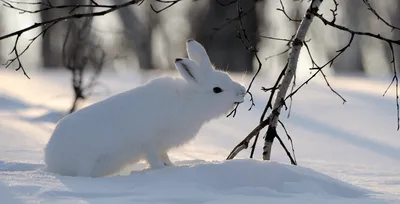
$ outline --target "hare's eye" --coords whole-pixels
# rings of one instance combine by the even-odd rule
[[[223,91],[220,87],[214,87],[213,89],[214,93],[219,93]]]

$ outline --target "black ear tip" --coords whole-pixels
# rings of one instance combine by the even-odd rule
[[[195,40],[192,39],[188,39],[187,42],[191,42]]]
[[[182,59],[180,58],[176,58],[175,61],[176,62],[182,61]]]

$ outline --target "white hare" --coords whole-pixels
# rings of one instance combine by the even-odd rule
[[[202,125],[211,120],[227,113],[233,108],[235,104],[243,102],[246,91],[243,86],[235,82],[225,73],[214,69],[206,52],[202,45],[191,39],[186,42],[189,59],[175,59],[175,66],[183,78],[161,77],[154,79],[143,85],[128,91],[118,94],[77,111],[63,118],[57,125],[45,149],[44,156],[48,171],[69,176],[77,176],[98,177],[112,175],[128,165],[133,164],[141,160],[146,160],[151,168],[159,168],[173,165],[166,153],[171,149],[186,144],[196,136]]]

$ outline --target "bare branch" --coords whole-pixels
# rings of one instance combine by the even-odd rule
[[[68,4],[56,6],[54,6],[48,2],[49,3],[45,3],[41,1],[35,2],[26,2],[18,1],[4,0],[0,0],[1,1],[2,1],[4,6],[11,9],[18,10],[20,14],[29,13],[33,14],[34,13],[38,13],[50,10],[63,9],[69,8],[72,9],[68,12],[70,13],[79,8],[106,8],[111,9],[117,6],[118,5],[113,5],[93,4]],[[36,5],[43,6],[39,9],[33,10],[30,10],[15,6],[12,4],[21,5]],[[90,1],[93,2],[95,1]]]
[[[227,18],[223,24],[221,26],[213,28],[214,32],[211,34],[211,38],[217,34],[218,32],[219,31],[223,29],[232,23],[236,21],[238,21],[245,17],[250,13],[255,11],[256,5],[255,3],[253,6],[246,11],[244,11],[241,9],[243,11],[238,12],[238,15],[236,17],[232,18]],[[236,3],[239,4],[239,1],[241,0],[236,0]]]
[[[296,156],[295,158],[295,152],[294,148],[293,141],[286,128],[284,124],[279,120],[280,121],[278,121],[280,125],[281,125],[284,130],[287,137],[291,144],[292,151],[293,157],[293,159],[292,159],[297,166]],[[289,153],[288,157],[290,155]],[[293,162],[292,163],[293,165]]]
[[[317,11],[311,11],[311,13],[321,20],[324,24],[338,29],[344,31],[348,32],[355,35],[366,36],[367,36],[384,41],[395,44],[400,45],[400,39],[398,40],[396,40],[381,36],[380,34],[375,34],[370,32],[366,32],[356,31],[350,29],[344,26],[336,24],[336,23],[332,21],[328,21],[328,20],[324,18],[322,14],[317,13]]]
[[[258,63],[258,68],[251,81],[247,88],[246,93],[250,95],[250,99],[251,105],[248,110],[250,111],[255,104],[253,96],[250,90],[255,79],[258,75],[262,68],[262,64],[260,59],[258,55],[258,51],[256,48],[249,39],[245,29],[243,27],[243,23],[242,18],[249,12],[245,13],[243,10],[240,3],[240,0],[236,0],[237,6],[237,11],[238,15],[237,18],[239,26],[237,33],[237,38],[239,38],[240,39],[242,43],[249,52],[253,53]],[[228,118],[231,114],[234,118],[235,117],[239,103],[236,106],[227,116]],[[254,4],[250,10],[252,10],[255,8],[255,4]]]
[[[347,32],[351,34],[351,40],[348,46],[350,46],[351,42],[355,35],[361,36],[365,36],[373,38],[388,43],[391,51],[392,56],[392,60],[391,64],[393,65],[393,77],[388,89],[385,91],[384,96],[388,90],[392,85],[395,81],[396,86],[395,88],[397,116],[397,130],[400,130],[400,116],[399,101],[399,97],[398,78],[396,70],[396,64],[395,62],[393,44],[398,45],[400,45],[400,39],[397,40],[384,37],[383,38],[380,34],[376,34],[369,32],[367,32],[355,31],[341,25],[335,24],[335,22],[333,21],[329,21],[322,16],[322,14],[318,14],[318,11],[312,11],[312,14],[316,16],[318,18],[325,24],[343,31]],[[338,56],[338,55],[336,55],[331,61],[331,65]],[[348,47],[345,47],[344,50],[339,50],[339,53],[343,52]],[[384,20],[382,19],[380,20],[386,24],[389,24]],[[368,0],[362,0],[365,2],[363,3],[368,3],[369,6]],[[395,29],[398,28],[393,26],[392,29]]]
[[[284,99],[288,89],[291,81],[297,68],[297,64],[300,53],[301,48],[305,39],[306,34],[310,26],[314,16],[313,13],[317,12],[322,1],[323,0],[312,0],[312,1],[306,13],[303,18],[292,43],[293,46],[290,55],[288,63],[288,67],[283,78],[279,89],[273,106],[273,110],[271,114],[271,123],[268,128],[263,149],[263,160],[270,160],[272,144],[275,137],[275,135],[267,133],[275,132],[279,118],[281,108],[284,106],[285,101]]]
[[[268,36],[260,35],[261,38],[264,38],[272,40],[280,41],[291,42],[292,40],[293,39],[288,39],[282,38],[272,37]]]
[[[15,57],[7,61],[6,64],[7,67],[14,63],[16,61],[18,62],[18,66],[17,70],[22,70],[25,76],[29,78],[26,72],[20,59],[20,56],[24,54],[29,47],[40,35],[44,35],[51,27],[58,23],[66,20],[84,18],[105,15],[116,10],[121,8],[130,6],[141,2],[144,0],[132,0],[121,4],[117,4],[112,6],[105,10],[97,12],[92,12],[72,14],[45,21],[39,23],[35,23],[32,25],[11,33],[1,36],[0,35],[0,40],[3,40],[12,37],[16,36],[14,47],[11,53],[14,53]],[[26,48],[22,52],[18,52],[17,47],[20,37],[20,36],[29,31],[39,27],[45,26],[48,25],[40,34],[33,38]],[[1,0],[3,2],[9,7],[12,6],[13,1],[9,1]],[[47,6],[53,8],[55,7],[48,3]],[[39,4],[37,2],[31,4]],[[16,7],[12,7],[10,8],[16,9]],[[17,1],[13,3],[18,3]],[[20,8],[16,10],[21,10]]]
[[[374,8],[373,8],[369,1],[370,0],[362,0],[365,5],[367,6],[368,10],[372,12],[378,19],[379,20],[381,21],[386,25],[392,29],[392,31],[396,30],[400,30],[400,28],[395,26],[391,24],[386,20],[380,16]]]
[[[228,160],[232,159],[241,151],[248,148],[248,145],[251,139],[257,134],[265,127],[270,124],[270,118],[267,118],[267,119],[263,121],[247,135],[245,139],[236,146],[231,152],[226,159]]]
[[[329,87],[331,91],[339,97],[340,97],[343,103],[343,104],[347,102],[344,97],[340,95],[337,91],[332,88],[334,87],[332,87],[327,79],[327,77],[323,71],[322,69],[323,67],[317,65],[317,64],[314,60],[312,56],[311,51],[306,42],[303,42],[305,46],[311,60],[313,65],[313,68],[310,69],[320,69],[320,73],[321,73],[325,81],[327,86]],[[332,64],[333,62],[336,58],[333,58],[332,62],[328,64]],[[352,38],[349,44],[350,45],[353,40]],[[342,50],[341,53],[342,53],[346,50]],[[327,65],[326,63],[325,66]],[[292,98],[291,96],[290,98]],[[347,50],[347,47],[346,48]]]
[[[237,0],[232,0],[227,3],[225,3],[225,4],[220,1],[222,0],[216,0],[217,3],[222,6],[228,6],[232,4],[237,2]]]
[[[397,130],[399,130],[400,128],[400,117],[399,112],[400,114],[399,101],[399,90],[398,85],[399,87],[399,82],[397,74],[395,56],[393,46],[391,43],[388,43],[392,56],[391,65],[392,63],[393,72],[393,76],[391,82],[388,87],[385,91],[383,95],[384,97],[391,86],[392,86],[395,81],[395,95],[396,99],[397,117]]]
[[[291,154],[288,150],[284,143],[280,137],[277,133],[277,132],[271,134],[275,134],[275,138],[276,137],[283,148],[285,152],[289,158],[290,160],[292,165],[297,165],[297,163],[294,158],[293,158]],[[268,129],[271,130],[276,130],[274,129]]]
[[[151,3],[150,5],[151,9],[156,13],[160,13],[160,12],[164,11],[173,6],[177,3],[181,1],[182,0],[156,0],[156,1],[161,3],[168,4],[168,5],[163,8],[158,10],[154,8],[154,7]]]
[[[323,71],[324,67],[332,66],[336,59],[344,53],[350,46],[356,36],[366,36],[374,38],[378,40],[387,42],[390,48],[392,56],[393,76],[392,80],[384,95],[393,84],[396,84],[397,119],[398,124],[397,128],[400,129],[399,105],[398,78],[396,70],[395,55],[392,44],[399,45],[400,40],[386,38],[380,35],[369,32],[365,32],[355,31],[349,28],[336,24],[336,20],[338,8],[337,0],[333,0],[334,4],[334,8],[330,9],[332,16],[332,21],[326,20],[322,15],[318,13],[318,7],[322,1],[318,0],[312,0],[311,4],[295,36],[291,39],[287,39],[265,36],[266,39],[288,42],[291,50],[289,61],[273,87],[269,88],[262,87],[263,92],[271,91],[270,98],[265,107],[259,123],[264,127],[269,126],[265,136],[265,142],[263,154],[263,159],[269,160],[273,139],[276,137],[284,148],[292,164],[296,164],[292,139],[289,135],[283,123],[279,120],[280,110],[283,106],[286,108],[286,100],[291,99],[303,87],[310,82],[313,78],[319,74],[323,77],[325,82],[329,89],[345,103],[346,99],[339,94],[330,84],[326,75]],[[320,19],[324,24],[342,31],[348,32],[350,35],[348,43],[338,50],[336,55],[321,66],[317,64],[312,55],[311,50],[304,38],[308,28],[314,16]],[[295,72],[297,64],[297,59],[302,45],[305,45],[310,59],[312,63],[310,70],[317,70],[308,79],[295,89]],[[253,158],[254,152],[261,129],[256,131],[255,136],[253,131],[240,143],[236,146],[228,157],[228,159],[232,159],[242,150],[248,148],[248,144],[253,137],[255,137],[251,150],[250,158]],[[276,125],[278,121],[281,124],[291,144],[294,158],[292,159],[290,152],[288,152],[283,142],[276,132]],[[277,9],[282,12],[287,16],[289,20],[293,21],[286,12],[283,4],[281,0],[281,9]],[[267,119],[270,124],[265,124],[264,117],[270,107],[272,111]],[[291,93],[285,96],[292,78],[293,82]],[[272,99],[277,88],[279,91],[275,101],[274,106],[272,106]],[[379,18],[386,24],[385,19]],[[394,26],[390,28],[398,28]],[[252,82],[255,80],[253,76]],[[374,14],[379,16],[377,13]]]
[[[14,46],[10,54],[14,53],[15,57],[8,60],[7,61],[5,64],[6,68],[7,68],[16,61],[18,62],[18,67],[16,68],[16,72],[17,71],[21,69],[26,77],[29,79],[30,79],[25,70],[20,59],[20,55],[21,56],[28,50],[31,45],[39,36],[44,35],[45,35],[48,29],[55,25],[55,22],[52,23],[44,29],[37,35],[31,39],[28,41],[30,41],[23,51],[22,52],[18,52],[18,48],[19,37],[23,34],[18,35],[14,43]]]
[[[336,20],[337,13],[339,4],[338,5],[337,0],[333,0],[335,6],[334,9],[330,9],[331,12],[333,17],[331,18],[333,18],[332,22],[335,22]]]
[[[276,90],[278,90],[281,81],[285,74],[288,64],[287,62],[284,68],[283,68],[274,85],[270,90],[271,90],[271,93],[267,103],[260,118],[260,123],[263,121],[268,110],[268,109],[272,109],[272,101],[275,95]],[[259,133],[258,132],[251,148],[250,158],[253,158],[255,149],[256,147],[257,141],[259,137]]]
[[[281,8],[277,8],[276,10],[280,11],[287,17],[289,21],[300,22],[302,21],[300,20],[294,19],[290,17],[287,13],[283,3],[282,0],[278,0],[280,1],[280,4]]]

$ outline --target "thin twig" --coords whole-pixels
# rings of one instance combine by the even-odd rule
[[[40,22],[41,23],[35,23],[32,25],[8,34],[0,36],[0,40],[6,39],[11,37],[16,36],[16,38],[12,52],[16,57],[11,59],[6,62],[6,66],[8,67],[16,61],[18,62],[18,68],[15,70],[22,70],[25,76],[29,78],[26,72],[20,59],[20,57],[29,47],[37,38],[39,36],[44,34],[53,26],[58,23],[66,20],[84,18],[89,17],[102,16],[109,13],[121,8],[127,7],[139,3],[144,0],[132,0],[121,4],[117,4],[105,10],[97,12],[80,13],[74,14],[70,14],[56,18]],[[49,25],[37,36],[33,38],[26,48],[25,48],[23,52],[18,52],[17,47],[20,37],[20,36],[26,32],[45,25]],[[49,3],[48,4],[49,6],[53,6]]]
[[[263,121],[248,134],[243,141],[242,141],[236,146],[233,149],[226,159],[228,160],[232,159],[241,151],[248,148],[248,145],[251,139],[265,127],[270,124],[270,118],[267,118],[267,119]]]
[[[342,101],[343,104],[347,102],[345,98],[334,89],[333,88],[330,84],[328,80],[326,75],[325,74],[322,69],[324,67],[319,66],[314,60],[312,56],[311,51],[309,47],[306,42],[303,42],[305,46],[309,56],[312,62],[313,68],[310,69],[319,69],[321,74],[323,77],[326,83],[326,84],[332,92],[338,96]],[[340,51],[342,52],[346,51],[344,50]],[[329,64],[328,63],[327,64],[326,62],[325,66]],[[348,44],[350,45],[351,42]],[[350,40],[352,41],[353,39]],[[292,98],[291,96],[290,98]]]
[[[297,165],[297,163],[295,153],[293,142],[293,141],[286,128],[284,124],[279,119],[278,121],[280,125],[281,125],[284,130],[287,137],[291,144],[292,149],[293,159]]]
[[[288,64],[287,62],[284,68],[283,68],[274,85],[270,90],[271,90],[271,93],[267,103],[265,107],[264,108],[263,112],[261,115],[260,119],[260,123],[263,121],[269,108],[272,109],[272,101],[279,86],[282,79],[283,78],[287,68]],[[259,133],[258,132],[251,148],[250,158],[253,158],[257,142],[259,137]]]
[[[258,75],[262,68],[262,64],[260,59],[258,55],[258,51],[256,48],[249,39],[245,29],[244,30],[242,18],[246,15],[243,10],[240,3],[240,0],[236,0],[237,6],[237,11],[238,15],[237,18],[239,26],[238,31],[238,35],[237,36],[248,51],[252,53],[256,59],[258,63],[258,68],[246,90],[246,93],[249,94],[250,98],[251,105],[248,110],[250,111],[251,110],[254,105],[255,107],[254,99],[252,94],[250,91],[255,79]],[[235,117],[239,104],[237,104],[235,108],[227,115],[227,117],[231,116]],[[254,6],[252,7],[255,7],[255,3]]]
[[[395,56],[393,46],[391,43],[388,43],[391,52],[392,58],[391,62],[393,70],[393,76],[391,82],[388,87],[385,91],[383,95],[384,96],[385,96],[390,87],[395,83],[395,92],[396,100],[397,118],[397,130],[399,130],[400,128],[400,118],[399,111],[400,113],[399,102],[399,90],[398,85],[399,87],[399,82],[397,74]]]
[[[165,4],[169,4],[161,9],[155,9],[153,5],[151,3],[150,5],[151,9],[156,13],[159,13],[164,11],[170,8],[182,0],[156,0],[156,2],[164,3]]]
[[[26,2],[18,1],[4,0],[0,0],[2,2],[3,2],[4,7],[5,7],[19,11],[20,14],[29,13],[33,14],[34,13],[38,13],[50,10],[59,10],[69,8],[71,9],[69,13],[79,8],[106,8],[110,9],[115,7],[118,5],[114,5],[94,4],[68,4],[56,6],[53,6],[52,4],[41,2],[43,1],[37,2]],[[39,9],[34,10],[30,10],[15,6],[12,4],[23,5],[38,5],[42,7]]]
[[[370,0],[363,0],[363,3],[367,6],[368,10],[372,12],[378,19],[379,20],[381,21],[386,25],[391,28],[392,31],[396,30],[400,30],[400,28],[395,26],[391,24],[377,13],[377,12],[372,6],[369,1]]]
[[[281,8],[277,8],[276,10],[280,11],[287,17],[289,21],[300,22],[302,21],[300,20],[291,18],[287,13],[283,3],[282,0],[278,0],[280,1],[280,4]]]

